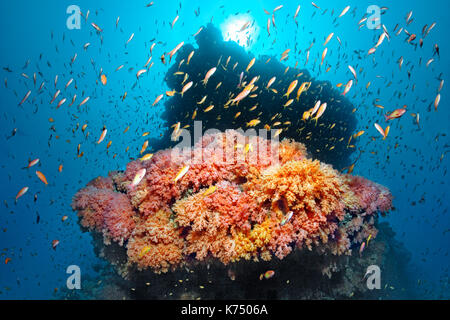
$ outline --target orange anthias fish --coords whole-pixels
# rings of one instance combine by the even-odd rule
[[[107,78],[103,73],[101,76],[101,81],[103,85],[106,85],[107,83]]]
[[[344,89],[344,92],[341,94],[344,96],[349,92],[353,84],[353,80],[349,80],[349,81],[346,85]]]
[[[437,111],[438,106],[440,102],[441,96],[442,95],[438,94],[435,99],[434,103],[435,111]]]
[[[89,96],[85,98],[78,106],[79,107],[85,104],[90,98]]]
[[[23,169],[27,169],[35,165],[39,162],[39,159],[37,159],[39,158],[35,159],[29,162],[28,166]]]
[[[92,22],[91,25],[95,28],[97,32],[102,32],[103,30],[96,24]]]
[[[18,199],[19,198],[22,196],[28,191],[29,187],[23,187],[17,194],[15,198],[16,203]]]
[[[298,80],[295,80],[291,82],[288,88],[286,93],[282,96],[284,97],[285,95],[289,101],[289,97],[290,93],[294,90],[298,83]]]
[[[153,103],[152,106],[154,106],[162,99],[164,95],[162,94],[158,96]]]
[[[326,46],[330,40],[331,40],[334,35],[334,33],[330,33],[326,39],[323,45],[324,46]]]
[[[98,141],[97,140],[97,144],[100,144],[104,139],[107,133],[107,129],[105,128],[102,132],[102,133]]]
[[[180,170],[177,175],[174,179],[174,182],[176,182],[182,178],[188,171],[190,167],[191,166],[187,165],[180,169]]]
[[[148,140],[146,140],[143,144],[141,150],[140,149],[140,154],[144,153],[148,146]]]
[[[138,71],[136,75],[137,78],[141,77],[139,76],[146,72],[148,71],[146,69],[142,69]]]
[[[53,240],[52,243],[52,247],[55,251],[56,249],[56,248],[59,244],[59,240]]]
[[[57,104],[56,109],[57,109],[63,104],[66,102],[66,98],[64,98]]]
[[[133,180],[129,186],[132,189],[134,189],[142,180],[146,174],[146,170],[145,168],[141,168],[136,174]]]
[[[319,108],[317,112],[317,114],[315,118],[314,119],[316,122],[316,126],[317,124],[318,119],[322,116],[325,111],[327,107],[327,103],[323,103]]]
[[[31,93],[31,90],[29,90],[19,104],[20,105],[21,105],[27,100]]]
[[[253,66],[255,62],[255,58],[253,58],[249,63],[246,69],[246,72],[248,72],[252,66]]]
[[[241,93],[239,93],[237,97],[233,99],[233,102],[238,102],[247,97],[254,87],[254,86],[252,83],[251,85],[247,85]]]
[[[328,48],[325,48],[322,54],[322,56],[321,65],[322,65],[327,54]]]
[[[375,123],[374,125],[376,129],[383,137],[384,140],[386,136],[384,129],[383,131],[382,127],[377,123]]]
[[[395,118],[400,118],[402,116],[406,113],[406,106],[402,107],[404,108],[397,109],[391,113],[386,115],[384,115],[386,122],[390,120],[397,119]]]
[[[45,184],[48,185],[48,184],[47,180],[45,176],[42,172],[38,171],[36,171],[36,174],[41,181]]]
[[[266,87],[267,90],[273,83],[276,79],[276,77],[272,77],[269,81]]]
[[[173,28],[173,27],[178,20],[179,18],[178,14],[174,19],[171,24],[171,28]]]
[[[362,256],[362,252],[364,251],[366,245],[365,242],[363,242],[360,247],[359,252],[360,258]]]
[[[345,8],[344,9],[339,16],[340,19],[342,16],[343,16],[349,11],[350,7],[351,6],[348,6]]]
[[[181,95],[183,98],[183,94],[192,87],[193,83],[193,81],[191,81],[188,83],[182,88]]]
[[[180,43],[173,49],[173,50],[168,53],[169,57],[170,57],[169,62],[170,62],[172,58],[179,49],[184,45],[184,41]]]
[[[153,156],[154,155],[150,153],[148,154],[147,154],[140,158],[140,161],[145,161],[150,160]]]
[[[205,77],[202,81],[205,86],[206,86],[209,79],[215,72],[217,69],[218,68],[214,67],[212,68],[206,73]]]

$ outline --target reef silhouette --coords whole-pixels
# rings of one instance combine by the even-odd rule
[[[220,32],[211,22],[195,37],[198,49],[191,44],[185,44],[180,48],[165,77],[168,87],[178,92],[164,102],[164,110],[161,115],[169,127],[179,122],[182,127],[189,124],[192,128],[194,112],[196,120],[203,121],[203,130],[214,128],[223,131],[229,129],[246,129],[246,123],[257,117],[261,122],[255,129],[262,129],[267,125],[274,129],[282,129],[281,138],[290,138],[303,143],[314,158],[340,169],[350,165],[350,157],[354,149],[348,147],[348,142],[356,127],[357,121],[352,111],[354,107],[349,100],[333,87],[331,82],[315,80],[306,69],[288,67],[279,61],[280,57],[261,56],[257,57],[232,41],[224,41]],[[240,83],[248,83],[255,77],[259,77],[255,84],[258,88],[253,93],[257,96],[244,98],[238,105],[226,105],[231,93],[237,95],[244,87],[238,88],[242,72],[243,77]],[[328,103],[326,111],[317,123],[313,120],[302,121],[304,112],[312,108],[318,100]],[[157,150],[176,145],[171,139],[171,132],[166,131],[163,137],[151,144]],[[285,95],[290,83],[296,79],[299,83],[290,96],[295,99],[288,107],[284,107],[288,99]],[[297,91],[303,82],[311,82],[309,89],[302,92],[298,101],[296,97]],[[202,82],[207,72],[214,67],[218,68],[205,86]],[[193,86],[181,96],[182,87],[192,80]],[[277,78],[270,88],[265,89],[272,76]],[[246,69],[252,58],[256,58],[254,64],[247,73]],[[204,110],[214,104],[213,110],[205,112]],[[197,104],[207,95],[206,99],[201,105]],[[188,56],[193,52],[192,58]],[[276,93],[270,89],[276,89]]]

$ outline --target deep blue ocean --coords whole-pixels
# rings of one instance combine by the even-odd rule
[[[390,224],[398,241],[412,254],[407,267],[410,294],[419,299],[450,299],[449,266],[450,223],[449,214],[449,189],[450,142],[448,126],[450,119],[448,75],[450,71],[450,43],[448,39],[450,2],[445,0],[412,1],[317,0],[315,8],[310,1],[154,1],[153,5],[146,7],[152,1],[76,1],[54,0],[38,1],[25,0],[0,2],[0,28],[2,35],[0,58],[0,139],[1,143],[0,180],[0,242],[1,250],[0,273],[0,299],[56,299],[56,289],[66,287],[66,266],[79,265],[83,277],[102,280],[96,267],[102,260],[94,253],[91,235],[80,230],[75,213],[70,206],[73,195],[93,178],[115,170],[124,170],[131,157],[138,156],[143,142],[172,130],[160,117],[165,104],[150,106],[159,94],[171,89],[163,82],[168,66],[161,63],[159,57],[182,42],[195,44],[194,33],[211,22],[233,41],[240,26],[248,20],[254,21],[251,30],[251,43],[240,42],[251,54],[279,57],[286,49],[291,48],[289,60],[282,62],[293,68],[296,60],[303,69],[306,59],[306,51],[311,45],[309,62],[305,67],[315,79],[345,84],[352,76],[347,66],[352,65],[357,69],[358,81],[347,96],[357,109],[355,113],[358,122],[356,131],[365,130],[365,134],[358,138],[357,147],[363,151],[352,172],[388,187],[394,196],[394,210],[379,220]],[[390,34],[372,56],[366,52],[375,45],[384,29],[370,29],[362,20],[370,5],[378,5],[384,12],[379,18]],[[379,137],[373,122],[386,126],[383,114],[407,105],[407,112],[390,123],[388,139],[372,141],[371,137]],[[68,29],[66,9],[72,4],[81,8],[80,29]],[[327,72],[319,66],[325,39],[332,31],[335,35],[328,45],[327,64],[332,68]],[[157,43],[153,49],[152,67],[136,81],[136,72],[148,61],[151,43]],[[269,38],[266,26],[269,12],[279,5],[284,6],[276,12],[276,29],[271,25]],[[396,35],[400,27],[418,37],[408,44],[406,32]],[[96,144],[104,125],[109,129],[103,144]],[[351,9],[336,23],[332,22],[347,5]],[[47,186],[35,175],[37,169],[49,180]],[[441,99],[436,111],[434,104],[442,80]],[[107,77],[107,86],[100,83],[100,68]],[[25,186],[29,190],[15,202],[16,195]],[[25,170],[30,160],[40,159],[36,166]],[[423,27],[437,23],[423,38]],[[53,104],[49,103],[58,88],[62,91]],[[87,138],[80,131],[85,123],[90,134]],[[92,26],[93,22],[102,29],[101,37]],[[67,100],[59,109],[55,106],[64,96]],[[89,95],[89,101],[81,107],[76,107]],[[299,4],[300,8],[295,24],[293,17]],[[19,104],[30,89],[31,93],[24,103]],[[52,248],[52,240],[59,240],[56,250]],[[73,105],[68,107],[75,93],[77,97]],[[145,131],[150,132],[146,139],[140,135]],[[359,52],[361,59],[355,59],[354,51]],[[355,160],[360,152],[354,152],[351,157]],[[71,77],[74,82],[64,88]],[[374,104],[382,105],[385,109],[376,108]],[[170,27],[176,15],[178,20]],[[44,80],[44,87],[37,91]],[[424,38],[423,47],[418,44]]]

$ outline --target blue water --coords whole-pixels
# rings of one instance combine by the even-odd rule
[[[371,57],[365,53],[373,47],[382,31],[358,27],[358,22],[374,1],[316,1],[322,10],[315,9],[309,1],[195,1],[161,1],[155,0],[153,7],[144,7],[149,1],[46,1],[42,2],[30,1],[1,1],[0,6],[0,29],[2,33],[1,67],[10,68],[12,73],[0,68],[2,80],[0,87],[1,110],[0,139],[2,146],[0,169],[1,187],[0,222],[1,230],[0,299],[48,299],[54,297],[54,289],[65,286],[67,265],[79,265],[84,275],[96,277],[95,265],[101,261],[94,253],[89,234],[81,232],[70,206],[72,196],[92,178],[123,168],[139,151],[145,138],[141,137],[142,132],[149,131],[154,139],[170,128],[159,119],[164,104],[150,107],[157,95],[171,89],[163,81],[167,67],[160,63],[159,57],[182,41],[195,44],[192,34],[211,21],[221,27],[230,15],[249,12],[259,28],[250,50],[255,55],[274,55],[278,58],[285,49],[297,47],[302,53],[291,52],[287,65],[304,64],[306,50],[315,39],[307,67],[313,76],[336,84],[350,80],[349,63],[357,69],[359,83],[347,96],[357,108],[358,130],[366,130],[357,145],[364,151],[353,172],[389,187],[394,197],[395,210],[382,220],[390,223],[398,238],[412,254],[409,271],[415,294],[422,299],[450,299],[449,264],[450,222],[448,216],[450,183],[447,175],[450,146],[449,132],[448,83],[444,84],[438,111],[432,106],[440,83],[450,72],[448,31],[450,3],[444,0],[416,1],[386,1],[378,5],[390,8],[380,19],[391,34]],[[320,62],[324,39],[332,32],[342,40],[342,53],[362,50],[362,59],[351,61],[337,54],[338,41],[331,39],[326,60],[331,67],[329,72],[311,68],[315,59]],[[386,126],[381,113],[394,110],[407,104],[407,114],[392,122],[388,139],[372,141],[370,137],[378,135],[373,126],[374,121]],[[425,39],[423,48],[413,46],[405,42],[406,34],[396,36],[393,30],[397,23],[420,38],[423,25],[437,24]],[[77,4],[83,13],[90,11],[87,23],[82,16],[80,31],[66,28],[66,7]],[[157,42],[153,54],[154,65],[133,90],[137,72],[148,60],[151,42]],[[271,11],[281,3],[285,6],[276,13],[276,30],[271,25],[271,36],[267,38],[265,9]],[[348,4],[351,8],[334,29],[332,21]],[[57,74],[60,94],[53,104],[49,104],[55,91],[54,79]],[[44,172],[50,185],[45,185],[35,176],[35,169]],[[29,159],[40,158],[39,166],[24,171]],[[104,143],[96,144],[104,125],[109,129]],[[92,26],[91,21],[103,28],[103,44]],[[15,195],[25,185],[29,191],[14,204]],[[99,80],[100,67],[107,76],[108,82],[104,87]],[[404,18],[412,9],[414,21],[407,27]],[[17,106],[29,89],[33,92],[23,106]],[[411,113],[420,113],[420,130],[414,122]],[[440,46],[440,58],[433,56],[434,43]],[[87,122],[88,139],[81,134],[81,126]],[[91,100],[79,109],[75,107],[88,95]],[[299,3],[298,28],[292,18]],[[372,95],[366,96],[365,84],[370,81]],[[56,103],[64,96],[67,102],[56,110]],[[372,106],[376,97],[385,110]],[[61,241],[54,251],[51,244],[55,238]],[[40,94],[36,91],[43,80],[46,84]],[[67,90],[63,88],[70,78],[75,78]],[[77,157],[78,143],[85,155]],[[170,24],[178,14],[179,19],[172,29]],[[401,56],[405,61],[399,70],[398,60]],[[77,98],[73,106],[68,107],[75,93]],[[435,58],[428,68],[424,65],[430,58]],[[120,98],[126,91],[128,95],[123,103]],[[15,127],[18,133],[7,140]],[[92,43],[86,51],[82,47],[87,42]],[[76,52],[77,57],[73,65],[69,63]],[[33,73],[37,73],[37,83],[33,84]],[[107,153],[106,141],[112,143]],[[115,25],[118,15],[120,19],[117,30]],[[193,12],[201,8],[198,18]],[[134,38],[124,46],[133,32]],[[407,73],[413,67],[410,81]],[[123,69],[113,72],[123,63]],[[128,125],[131,130],[122,134]],[[378,63],[374,69],[372,58]],[[58,172],[61,163],[64,170]]]

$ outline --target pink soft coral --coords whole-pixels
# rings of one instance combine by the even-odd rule
[[[92,183],[78,192],[74,198],[72,204],[73,210],[78,210],[78,214],[81,218],[81,225],[91,230],[95,230],[103,233],[106,242],[113,240],[117,242],[121,245],[128,239],[135,226],[133,209],[126,195],[109,189],[101,189],[94,187],[95,183]],[[97,179],[97,182],[101,181],[104,182],[107,180]],[[104,186],[103,184],[98,186]]]
[[[236,131],[228,130],[222,133],[206,134],[192,148],[163,150],[155,153],[152,159],[145,161],[137,160],[129,163],[124,173],[115,172],[104,178],[100,177],[92,181],[75,195],[72,206],[79,213],[81,225],[103,234],[105,243],[117,242],[121,245],[126,244],[128,263],[141,270],[150,268],[156,272],[167,272],[193,260],[217,259],[225,264],[243,259],[269,260],[274,256],[282,259],[295,249],[316,248],[320,252],[329,252],[338,255],[351,253],[351,248],[369,236],[376,237],[374,213],[388,211],[391,207],[392,196],[386,188],[360,177],[342,175],[331,167],[316,160],[308,159],[305,147],[301,144],[291,140],[273,141],[255,136],[245,136]],[[146,174],[137,186],[129,187],[138,171],[145,168]],[[185,175],[175,182],[175,177],[184,167],[188,168]]]
[[[390,211],[392,204],[392,196],[388,189],[380,185],[366,179],[362,177],[356,176],[347,176],[347,183],[350,188],[358,199],[360,207],[367,214],[371,214],[378,211],[385,212]]]

